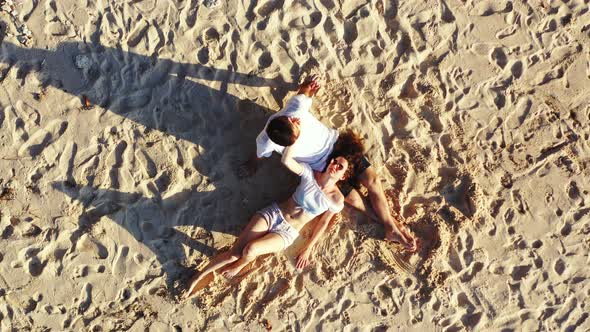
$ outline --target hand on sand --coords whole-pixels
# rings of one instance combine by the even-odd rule
[[[317,75],[312,75],[311,77],[307,79],[304,83],[301,84],[299,88],[299,92],[300,94],[304,94],[309,97],[313,97],[318,91],[321,88]]]

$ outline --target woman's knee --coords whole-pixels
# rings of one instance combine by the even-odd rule
[[[233,253],[229,255],[228,259],[230,262],[234,262],[240,259],[241,257],[241,253]]]
[[[374,170],[370,167],[362,174],[361,178],[361,182],[367,189],[371,191],[374,190],[378,190],[380,189],[381,181],[379,177]]]
[[[241,253],[242,256],[245,257],[253,257],[257,256],[258,252],[257,245],[252,243],[248,243],[243,249]]]
[[[345,202],[354,207],[358,207],[363,205],[363,202],[361,197],[357,191],[353,189],[345,198]]]
[[[234,261],[238,260],[242,255],[243,248],[239,248],[233,247],[228,251],[226,252],[227,256],[227,259]]]

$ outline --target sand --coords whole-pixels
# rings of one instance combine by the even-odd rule
[[[589,331],[590,197],[590,13],[588,1],[426,0],[205,1],[1,0],[0,21],[0,331],[132,331],[259,330],[461,331]],[[255,211],[290,194],[297,183],[275,156],[266,161],[255,176],[241,180],[235,170],[255,149],[254,140],[269,114],[279,110],[304,78],[319,73],[323,85],[311,109],[325,124],[341,130],[354,129],[365,138],[368,156],[381,177],[395,215],[423,241],[418,254],[405,254],[398,246],[382,241],[383,227],[348,207],[318,246],[310,267],[298,272],[293,260],[310,230],[286,252],[257,259],[244,274],[230,282],[219,276],[187,303],[178,298],[195,269],[229,246]]]

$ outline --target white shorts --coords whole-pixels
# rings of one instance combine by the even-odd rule
[[[299,235],[299,232],[291,225],[287,222],[282,214],[280,209],[276,203],[272,203],[271,205],[256,212],[261,215],[267,222],[268,228],[268,232],[278,234],[284,241],[284,248],[286,248],[292,244]]]

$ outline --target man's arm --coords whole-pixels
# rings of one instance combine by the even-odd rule
[[[302,175],[304,171],[304,167],[298,162],[293,158],[293,145],[286,147],[284,151],[282,156],[281,161],[289,170],[298,175]]]
[[[326,211],[315,224],[314,227],[312,236],[298,256],[297,258],[296,267],[299,269],[301,269],[308,265],[311,254],[313,253],[314,247],[317,242],[321,237],[328,227],[329,224],[335,213],[330,211]]]
[[[299,94],[303,94],[310,98],[314,96],[320,88],[320,87],[317,75],[312,75],[312,76],[305,81],[305,82],[300,85],[297,93]]]
[[[238,176],[241,178],[249,177],[255,174],[257,170],[258,166],[258,162],[265,156],[259,157],[258,151],[251,156],[247,161],[240,165],[238,169]],[[313,75],[303,83],[299,86],[297,94],[301,94],[305,95],[310,98],[314,96],[320,88],[317,76]],[[257,150],[259,149],[260,145],[264,145],[264,142],[260,142],[263,132],[261,132],[257,138]]]

